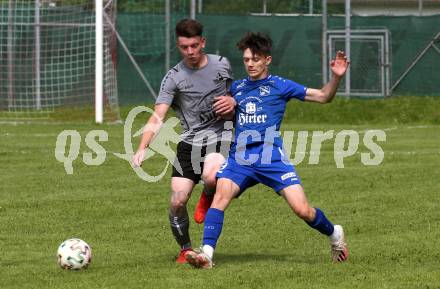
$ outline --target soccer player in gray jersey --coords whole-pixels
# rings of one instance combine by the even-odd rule
[[[180,141],[177,147],[177,154],[172,174],[169,219],[173,235],[180,246],[180,252],[177,258],[176,263],[186,263],[185,255],[192,250],[189,232],[189,219],[186,205],[195,186],[201,179],[204,184],[204,189],[196,208],[194,218],[197,223],[202,223],[209,208],[215,191],[216,179],[216,173],[225,160],[225,156],[228,152],[232,133],[226,134],[231,136],[225,142],[221,142],[225,130],[232,129],[232,122],[226,123],[227,119],[232,119],[235,112],[235,100],[226,94],[232,81],[232,74],[230,65],[227,59],[221,56],[205,54],[203,50],[207,40],[202,37],[203,27],[199,22],[189,19],[183,19],[176,26],[177,47],[183,59],[167,73],[162,82],[159,94],[155,104],[154,113],[147,122],[139,147],[132,160],[134,166],[141,166],[144,159],[144,154],[146,149],[159,129],[170,107],[175,111],[181,122],[183,130]]]

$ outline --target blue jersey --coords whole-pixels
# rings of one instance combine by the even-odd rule
[[[295,98],[299,100],[304,101],[307,88],[293,81],[276,76],[270,75],[263,79],[255,81],[249,79],[245,79],[234,81],[229,91],[235,99],[237,103],[235,125],[235,135],[234,142],[229,153],[232,157],[236,150],[237,143],[248,146],[262,144],[268,141],[277,147],[282,147],[282,140],[279,131],[287,103],[290,99]]]

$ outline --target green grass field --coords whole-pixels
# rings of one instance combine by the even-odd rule
[[[394,105],[372,107],[380,112],[379,120],[369,119],[368,102],[358,101],[346,104],[343,100],[325,107],[321,115],[317,106],[301,112],[315,114],[301,123],[291,109],[282,130],[298,130],[332,130],[338,132],[345,129],[357,130],[362,137],[366,129],[384,129],[387,137],[386,142],[378,142],[386,155],[379,166],[362,165],[360,153],[369,151],[361,144],[357,154],[345,159],[345,169],[336,169],[333,153],[334,139],[324,142],[318,165],[308,165],[308,155],[297,167],[310,202],[322,208],[333,222],[344,225],[351,254],[349,261],[343,264],[331,264],[328,241],[293,215],[284,201],[269,189],[260,185],[249,190],[226,211],[223,232],[216,251],[215,267],[212,271],[195,270],[186,265],[176,265],[173,260],[178,250],[169,228],[167,213],[169,193],[170,169],[162,182],[148,183],[138,178],[127,162],[114,156],[113,152],[124,153],[122,125],[95,125],[87,123],[0,124],[0,141],[1,182],[0,191],[0,288],[292,288],[440,288],[440,206],[440,126],[438,116],[440,100],[432,100],[415,108],[396,100]],[[56,249],[62,241],[72,237],[84,238],[93,248],[93,262],[86,271],[63,271],[56,264]],[[54,158],[55,144],[58,134],[65,129],[76,129],[82,136],[80,155],[73,163],[73,175],[67,175],[62,164]],[[100,144],[108,151],[105,162],[99,166],[85,166],[81,153],[90,151],[83,140],[92,129],[102,129],[108,132],[109,140]],[[147,172],[161,172],[165,158],[155,157],[144,165]],[[203,227],[192,222],[191,230],[194,247],[200,244]],[[202,188],[197,187],[189,204],[190,215]],[[348,111],[341,117],[344,104]]]

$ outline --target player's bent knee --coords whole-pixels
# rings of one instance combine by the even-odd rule
[[[212,208],[216,208],[221,210],[225,210],[226,208],[232,200],[233,198],[233,196],[229,194],[226,194],[222,192],[216,192],[215,196],[214,194],[214,199],[212,204],[211,206]]]
[[[309,206],[303,206],[299,207],[296,207],[294,210],[295,214],[300,218],[307,221],[311,221],[309,220],[312,219],[312,211],[311,211]]]
[[[225,161],[225,160],[224,156],[219,153],[210,153],[205,157],[204,162],[204,170],[202,174],[202,178],[204,174],[205,175],[209,175],[213,173],[215,174],[217,171]]]
[[[201,177],[205,185],[212,188],[215,188],[217,180],[216,178],[216,174],[218,170],[221,166],[224,163],[225,159],[220,153],[210,153],[205,157],[204,164],[204,169]]]
[[[203,176],[202,174],[202,179],[205,185],[212,188],[215,188],[217,180],[216,177],[216,172],[213,172],[213,173]]]
[[[170,203],[170,207],[174,210],[178,210],[186,206],[186,203],[181,201],[173,200]]]
[[[184,207],[186,207],[187,198],[185,192],[179,191],[175,192],[172,192],[171,198],[170,201],[170,207],[174,210],[178,210]]]
[[[205,156],[204,161],[206,163],[209,165],[210,164],[221,166],[225,160],[224,156],[222,154],[218,153],[209,153],[209,154]]]

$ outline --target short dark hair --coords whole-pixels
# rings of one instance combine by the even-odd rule
[[[189,37],[187,38],[198,36],[202,36],[203,30],[203,25],[199,22],[195,20],[187,18],[183,19],[177,23],[175,31],[176,33],[176,37]]]
[[[259,32],[255,33],[251,32],[247,32],[245,36],[237,43],[237,47],[242,51],[247,50],[245,49],[249,48],[253,54],[268,56],[271,56],[272,41],[270,37],[266,34]]]

